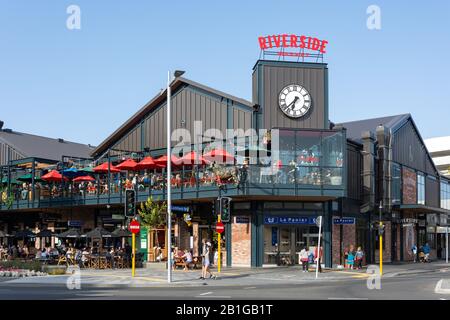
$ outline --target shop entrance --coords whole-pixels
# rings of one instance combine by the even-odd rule
[[[264,230],[264,259],[263,263],[266,265],[292,265],[299,264],[299,253],[304,248],[309,248],[310,252],[314,252],[317,245],[319,233],[319,227],[310,225],[302,226],[265,225]]]

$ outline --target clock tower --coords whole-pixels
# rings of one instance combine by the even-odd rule
[[[329,129],[328,106],[328,69],[326,63],[293,62],[285,61],[259,60],[253,68],[253,102],[260,106],[259,110],[255,115],[255,121],[258,129],[284,128]]]

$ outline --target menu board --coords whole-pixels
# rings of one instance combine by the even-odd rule
[[[416,204],[417,202],[417,174],[413,171],[409,169],[405,168],[402,169],[403,183],[403,204]]]

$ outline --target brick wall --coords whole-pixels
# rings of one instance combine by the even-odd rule
[[[333,224],[332,229],[332,264],[340,264],[342,255],[342,263],[344,263],[343,258],[343,254],[340,243],[341,239],[340,230],[340,225]],[[356,244],[356,225],[343,225],[343,231],[342,240],[344,248],[348,247],[353,244],[355,251],[359,244]],[[334,216],[333,218],[341,218],[338,216]]]
[[[231,242],[232,266],[244,266],[251,267],[251,219],[249,223],[235,223],[234,216],[231,225],[231,231],[232,237]]]

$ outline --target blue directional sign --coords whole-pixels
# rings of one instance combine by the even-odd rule
[[[187,213],[190,212],[190,207],[186,206],[171,206],[172,211],[185,212]]]
[[[355,224],[355,218],[350,218],[346,217],[348,218],[337,218],[333,219],[333,224],[338,225],[351,225]]]
[[[311,225],[315,225],[316,223],[316,217],[308,217],[286,216],[265,216],[264,219],[264,224],[296,224]]]

